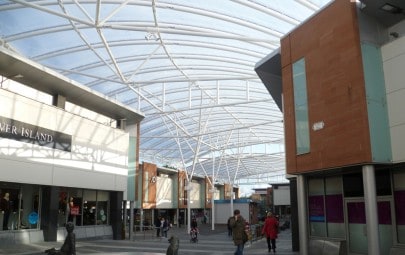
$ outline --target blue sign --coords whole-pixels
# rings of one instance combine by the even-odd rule
[[[38,214],[35,212],[31,212],[28,216],[29,223],[32,224],[36,224],[38,221]]]

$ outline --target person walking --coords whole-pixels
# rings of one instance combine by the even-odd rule
[[[231,237],[232,235],[232,226],[231,228],[230,223],[232,216],[228,218],[227,225],[228,233],[228,237]]]
[[[160,237],[161,233],[161,220],[158,216],[158,219],[157,217],[155,221],[156,235],[158,237]]]
[[[5,197],[1,198],[0,205],[0,209],[3,214],[3,230],[9,230],[8,225],[9,218],[11,210],[10,201],[10,195],[7,191],[4,196]]]
[[[245,220],[240,213],[240,210],[236,209],[235,211],[234,209],[234,215],[230,220],[230,226],[232,229],[232,233],[233,241],[235,245],[237,248],[234,254],[235,255],[243,255],[244,245],[247,240],[246,238],[246,241],[244,237],[245,233]]]
[[[271,252],[272,249],[275,254],[276,252],[276,241],[278,234],[278,229],[279,223],[277,219],[273,215],[271,212],[267,212],[267,217],[265,221],[264,226],[262,230],[262,236],[263,234],[266,236],[267,240],[268,252]]]
[[[169,229],[169,224],[168,220],[162,217],[162,226],[161,224],[162,228],[161,226],[162,236],[166,238],[167,238],[167,233]]]

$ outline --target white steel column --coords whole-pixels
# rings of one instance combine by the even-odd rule
[[[211,201],[211,221],[212,227],[211,225],[212,230],[215,230],[215,204],[214,200],[215,201],[214,197],[215,193],[215,189],[213,188],[212,196]]]
[[[140,210],[140,227],[139,225],[140,229],[140,232],[143,232],[144,230],[143,225],[144,227],[144,211],[142,207]]]
[[[297,175],[297,193],[298,213],[299,235],[300,255],[309,255],[308,234],[308,227],[307,198],[305,176],[301,175]]]
[[[186,229],[187,233],[190,233],[191,227],[191,194],[190,194],[192,189],[191,184],[191,178],[190,176],[190,180],[187,180],[187,184],[186,188],[187,192],[187,227]]]
[[[233,196],[233,189],[232,187],[232,191],[229,193],[231,193],[230,196],[230,215],[232,216],[234,211]],[[233,187],[233,185],[231,186]]]
[[[365,165],[362,169],[363,178],[364,196],[365,203],[366,221],[367,234],[368,244],[368,255],[379,255],[380,253],[379,234],[378,221],[377,198],[376,194],[375,175],[375,171],[374,166],[370,165]]]

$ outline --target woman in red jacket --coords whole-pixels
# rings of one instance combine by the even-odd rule
[[[267,217],[265,221],[264,226],[262,230],[262,234],[264,234],[267,238],[268,252],[269,250],[270,253],[272,248],[274,253],[276,252],[276,238],[277,240],[279,222],[278,221],[273,215],[271,212],[267,212]]]

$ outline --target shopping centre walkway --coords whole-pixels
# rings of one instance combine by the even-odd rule
[[[133,240],[112,240],[108,239],[88,240],[78,240],[76,244],[77,255],[85,254],[87,255],[91,254],[132,255],[159,255],[166,254],[166,250],[169,244],[167,238],[158,238],[154,230],[140,232],[136,232]],[[168,233],[168,237],[175,234],[180,240],[179,255],[230,255],[234,254],[235,248],[231,239],[227,233],[226,226],[222,225],[215,226],[215,230],[211,230],[211,225],[207,224],[199,226],[200,231],[197,244],[190,242],[190,237],[186,232],[185,228],[181,228],[173,227]],[[59,248],[62,246],[62,242],[45,242],[41,243],[26,245],[10,245],[0,244],[0,254],[10,254],[21,255],[40,254],[45,255],[44,250],[54,247]],[[292,252],[291,243],[291,231],[288,229],[281,232],[277,241],[276,255],[298,255],[298,252]],[[245,247],[244,255],[263,254],[268,254],[266,240],[262,238],[255,241],[248,242]]]

